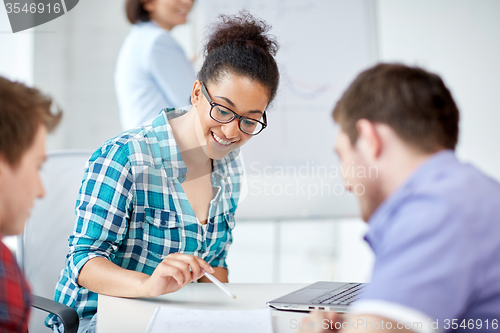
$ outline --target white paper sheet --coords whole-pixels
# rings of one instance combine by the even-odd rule
[[[198,310],[164,307],[157,307],[148,327],[147,333],[196,333],[200,332],[209,333],[272,333],[272,324],[270,309],[265,309],[241,311]]]

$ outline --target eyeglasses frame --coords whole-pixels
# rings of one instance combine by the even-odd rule
[[[241,116],[229,108],[223,105],[213,102],[211,97],[204,83],[200,81],[201,85],[201,90],[203,94],[209,103],[211,107],[209,114],[212,119],[220,123],[225,124],[232,122],[234,119],[238,119],[238,126],[241,131],[246,134],[251,135],[256,135],[262,132],[267,126],[267,121],[266,112],[263,113],[262,118],[264,122],[251,118]],[[225,108],[232,112],[234,116],[229,121],[225,122],[215,119],[212,115],[212,111],[215,106],[220,106]],[[241,128],[241,123],[242,119],[248,119],[252,121],[256,121],[262,125],[262,128],[256,133],[249,133],[245,131]]]

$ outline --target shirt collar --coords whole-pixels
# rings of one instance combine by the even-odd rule
[[[225,178],[229,176],[242,175],[242,169],[237,161],[238,157],[240,154],[240,148],[237,148],[229,153],[223,158],[219,160],[213,160],[213,174],[218,176],[222,178]]]
[[[188,111],[173,109],[165,109],[152,121],[152,130],[158,141],[159,151],[162,161],[164,167],[169,177],[177,178],[186,174],[188,170],[179,150],[173,134],[172,129],[168,121],[167,113],[172,112],[179,112],[183,113]]]
[[[395,206],[399,205],[403,199],[413,192],[415,187],[422,183],[427,177],[432,176],[434,170],[444,167],[457,160],[453,150],[442,150],[432,155],[421,165],[417,169],[404,184],[381,203],[381,205],[377,208],[368,221],[369,229],[364,238],[373,249],[377,245],[386,226],[386,225],[390,220],[390,215]]]
[[[158,23],[153,20],[150,20],[146,21],[139,21],[135,23],[135,25],[140,26],[148,26],[153,27],[160,28],[164,30],[168,33],[169,31],[165,29],[161,28],[161,27]]]

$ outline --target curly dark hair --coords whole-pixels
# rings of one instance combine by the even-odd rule
[[[216,82],[228,72],[247,77],[258,82],[269,90],[269,104],[275,98],[279,82],[279,72],[277,64],[274,58],[279,47],[276,38],[268,33],[271,27],[262,20],[257,19],[246,11],[241,11],[236,15],[219,15],[220,21],[212,27],[205,48],[205,59],[201,69],[198,74],[198,79],[204,83]]]

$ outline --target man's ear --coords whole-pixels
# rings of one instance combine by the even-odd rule
[[[359,151],[363,154],[368,162],[372,163],[376,161],[379,157],[381,153],[382,149],[382,141],[380,136],[374,123],[366,119],[361,119],[356,122],[356,128],[358,132],[358,138],[356,142],[357,147]]]
[[[196,107],[200,104],[203,95],[201,89],[201,82],[202,81],[196,80],[193,85],[191,96],[191,104]]]

